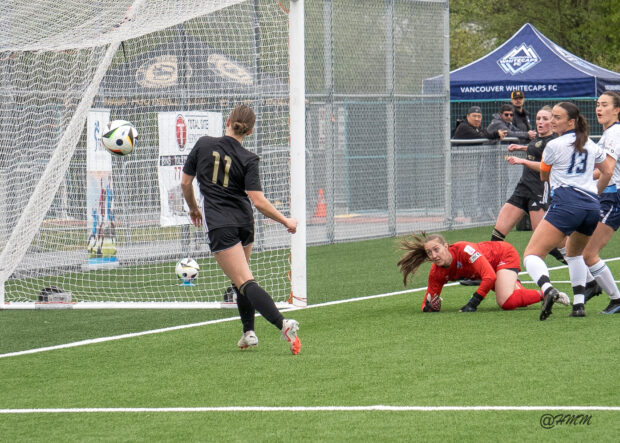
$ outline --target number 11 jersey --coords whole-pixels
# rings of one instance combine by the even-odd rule
[[[262,191],[259,170],[259,156],[247,150],[235,139],[229,136],[217,137],[203,136],[197,142],[188,156],[183,169],[184,174],[196,177],[204,200],[204,213],[206,229],[210,230],[223,227],[233,227],[253,225],[254,221],[252,207],[246,191]]]

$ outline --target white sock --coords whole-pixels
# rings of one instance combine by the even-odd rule
[[[585,286],[587,274],[587,267],[584,260],[582,255],[578,255],[580,256],[566,257],[566,259],[568,266],[571,283],[573,287],[578,286],[586,287]]]
[[[548,269],[544,260],[539,257],[535,255],[529,255],[523,258],[524,265],[528,273],[534,282],[538,284],[541,277],[545,276],[549,279],[549,273]],[[549,283],[545,283],[540,286],[543,293],[552,285]]]
[[[588,268],[595,278],[597,282],[610,297],[612,299],[616,299],[620,298],[620,292],[616,284],[613,276],[610,270],[603,260],[601,260]]]
[[[587,273],[587,267],[582,255],[578,255],[580,256],[566,257],[572,288],[573,286],[574,295],[573,304],[583,304],[585,299],[584,292]]]
[[[573,300],[573,305],[582,304],[586,303],[585,302],[585,295],[583,294],[575,294]]]
[[[586,284],[587,284],[591,282],[595,279],[590,270],[588,269],[587,268]]]

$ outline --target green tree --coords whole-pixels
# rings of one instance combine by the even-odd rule
[[[451,69],[463,66],[483,56],[501,44],[512,35],[524,24],[529,22],[550,39],[568,51],[588,61],[614,71],[620,71],[620,0],[547,0],[543,2],[539,0],[521,0],[512,2],[497,0],[450,0]]]

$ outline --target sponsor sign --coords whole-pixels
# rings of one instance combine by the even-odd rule
[[[182,170],[188,155],[198,139],[205,135],[219,137],[223,135],[223,118],[221,113],[215,112],[194,111],[190,112],[178,111],[180,112],[162,112],[158,114],[159,148],[158,177],[159,181],[161,214],[160,219],[161,226],[172,226],[190,224],[189,209],[184,200],[181,187]],[[194,180],[194,193],[200,206],[202,200],[196,180]]]

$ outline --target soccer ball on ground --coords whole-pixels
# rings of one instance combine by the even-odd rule
[[[107,124],[106,131],[101,138],[101,142],[106,149],[113,154],[120,156],[124,156],[130,154],[134,149],[136,145],[138,134],[137,130],[130,122],[123,120],[115,120]]]
[[[177,263],[175,268],[175,272],[179,280],[186,284],[191,282],[197,278],[200,268],[198,264],[194,259],[188,257],[182,259]]]

